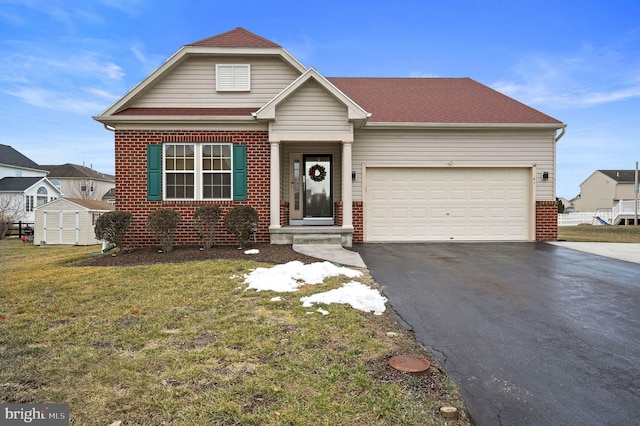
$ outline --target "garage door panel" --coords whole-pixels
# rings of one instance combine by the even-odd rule
[[[418,168],[368,168],[367,173],[367,196],[365,200],[365,232],[367,241],[416,241],[439,240],[529,240],[530,220],[530,190],[529,185],[530,169],[524,168],[493,169],[489,168],[444,168],[440,169]]]

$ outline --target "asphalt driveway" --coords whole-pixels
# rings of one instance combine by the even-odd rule
[[[432,351],[459,386],[472,418],[479,425],[607,425],[640,424],[640,265],[581,252],[545,243],[466,243],[376,244],[369,243],[355,246],[399,317],[414,331],[418,341]]]

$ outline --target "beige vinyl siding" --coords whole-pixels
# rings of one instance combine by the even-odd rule
[[[288,202],[290,193],[291,179],[289,175],[290,167],[290,154],[294,153],[311,154],[331,154],[333,157],[333,172],[332,176],[333,198],[334,202],[341,200],[341,183],[342,176],[341,145],[336,143],[322,143],[302,142],[300,143],[287,143],[283,144],[284,148],[281,154],[281,193],[282,199]]]
[[[353,189],[353,200],[358,201],[363,200],[363,183],[362,179],[363,165],[443,167],[530,167],[535,164],[536,175],[535,200],[554,200],[555,158],[555,147],[554,132],[548,131],[452,130],[361,130],[356,132],[353,147],[353,170],[358,174]],[[548,171],[551,177],[544,182],[541,177],[543,171]]]
[[[583,182],[580,186],[580,197],[575,200],[575,210],[581,212],[594,212],[599,209],[606,209],[614,207],[620,200],[633,200],[635,195],[633,191],[634,187],[633,182],[625,183],[621,183],[599,171],[596,171]]]
[[[326,134],[334,132],[343,134],[352,130],[348,121],[347,108],[332,96],[315,81],[310,80],[301,87],[293,94],[277,107],[276,114],[276,120],[272,126],[272,131],[285,133],[289,132],[298,133],[305,132]]]
[[[283,61],[277,58],[254,58],[230,57],[218,58],[192,57],[187,59],[175,69],[141,96],[131,107],[220,108],[261,107],[285,88],[299,76],[298,72]],[[217,92],[215,76],[216,64],[249,64],[251,68],[251,90],[247,92]]]

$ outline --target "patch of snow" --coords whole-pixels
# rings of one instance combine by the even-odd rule
[[[372,312],[376,315],[381,315],[386,309],[385,304],[388,300],[376,290],[356,281],[352,281],[339,288],[299,299],[303,302],[303,307],[310,307],[316,303],[329,304],[333,303],[348,304],[354,308],[366,312]]]
[[[244,254],[258,254],[260,251],[257,249],[252,249],[244,251]]]
[[[259,291],[269,290],[279,292],[293,292],[297,291],[299,287],[305,284],[320,284],[328,277],[343,275],[349,278],[355,278],[361,276],[362,272],[344,267],[339,267],[329,262],[317,262],[306,265],[299,261],[292,261],[287,263],[268,268],[258,268],[246,275],[244,283],[248,285],[247,290],[252,289]]]
[[[272,302],[277,302],[282,301],[282,298],[279,296],[275,297],[274,297],[269,300]]]
[[[330,262],[318,262],[306,265],[298,261],[293,261],[288,263],[267,268],[258,268],[245,275],[244,283],[248,285],[245,290],[254,289],[258,291],[295,292],[301,286],[305,284],[321,284],[325,278],[342,275],[352,279],[363,275],[361,271],[338,266]],[[376,290],[356,281],[351,281],[340,288],[306,297],[301,298],[304,307],[310,307],[317,303],[328,304],[335,303],[348,304],[355,309],[380,315],[386,310],[387,299]],[[330,314],[325,310],[318,307],[317,311],[324,315]],[[281,297],[274,297],[270,301],[280,301]],[[311,315],[315,312],[306,312],[306,314]]]

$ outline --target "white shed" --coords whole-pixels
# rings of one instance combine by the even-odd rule
[[[95,237],[94,229],[96,221],[101,214],[115,210],[114,206],[103,201],[67,198],[60,198],[38,207],[35,213],[34,244],[59,244],[86,245],[101,244]]]

